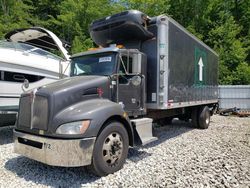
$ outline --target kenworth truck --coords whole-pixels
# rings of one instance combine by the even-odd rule
[[[87,166],[97,175],[103,176],[121,169],[126,159],[129,147],[137,145],[144,145],[156,140],[152,132],[154,122],[166,124],[171,122],[174,117],[187,121],[191,119],[194,126],[203,129],[209,128],[210,118],[218,103],[217,83],[218,63],[218,57],[215,52],[187,31],[173,19],[165,15],[150,17],[139,11],[131,10],[123,12],[94,21],[90,26],[90,34],[93,40],[99,47],[79,54],[73,55],[71,59],[71,77],[38,88],[24,93],[21,97],[17,123],[14,132],[14,152],[49,165],[66,167]]]

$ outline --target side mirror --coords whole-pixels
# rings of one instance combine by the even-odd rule
[[[141,76],[135,75],[137,76],[133,76],[131,79],[131,83],[135,86],[139,86],[141,84],[142,80]]]
[[[26,88],[27,89],[29,86],[29,81],[26,79],[24,79],[24,81],[22,85],[22,89],[24,92]]]

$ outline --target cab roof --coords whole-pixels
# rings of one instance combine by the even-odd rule
[[[74,58],[82,56],[96,54],[108,52],[118,52],[120,49],[117,47],[108,47],[106,48],[100,48],[93,50],[91,50],[83,52],[78,53],[71,56],[71,59]]]

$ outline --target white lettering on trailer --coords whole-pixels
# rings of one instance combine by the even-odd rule
[[[203,65],[204,67],[203,61],[201,56],[198,63],[199,67],[199,81],[202,81],[203,79]]]

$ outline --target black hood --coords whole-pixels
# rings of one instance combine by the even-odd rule
[[[104,76],[75,76],[77,77],[72,77],[63,79],[49,84],[43,86],[37,89],[39,93],[44,93],[57,95],[62,93],[65,94],[68,92],[70,93],[73,92],[79,92],[79,90],[87,89],[88,88],[97,87],[102,84],[107,82],[109,80],[108,77]]]
[[[64,79],[38,88],[36,95],[48,96],[50,105],[53,110],[52,114],[54,115],[61,110],[71,105],[84,100],[88,100],[90,98],[95,98],[100,97],[109,98],[110,93],[109,90],[109,77],[103,76],[76,76],[78,77],[73,77]],[[99,96],[98,91],[100,88],[102,92],[102,96]]]
[[[42,130],[46,131],[45,134],[49,135],[54,133],[56,129],[62,122],[58,122],[55,118],[57,114],[73,105],[92,99],[105,98],[110,99],[110,81],[109,77],[105,76],[78,76],[60,80],[56,82],[43,86],[34,90],[23,93],[20,100],[20,104],[18,124],[17,128],[29,132],[38,133],[38,130]],[[31,123],[30,119],[34,120],[35,123]],[[32,111],[34,113],[29,113]]]

